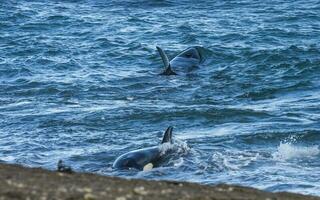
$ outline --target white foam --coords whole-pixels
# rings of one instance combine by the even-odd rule
[[[179,159],[174,161],[174,167],[178,168],[179,167],[183,165],[184,164],[184,160],[181,156]]]
[[[159,146],[161,154],[160,152],[160,155],[163,155],[168,151],[174,148],[174,144],[172,144],[168,142],[166,143],[164,143]]]
[[[222,125],[221,125],[208,129],[201,129],[187,130],[186,132],[182,132],[182,133],[179,137],[179,139],[185,140],[190,139],[200,138],[215,137],[229,135],[231,135],[238,132],[241,127],[237,124],[230,123],[226,123]]]
[[[175,144],[177,148],[177,153],[182,154],[188,153],[191,149],[186,142],[179,139],[175,139]]]
[[[8,163],[13,162],[15,161],[15,157],[13,156],[5,156],[1,157],[1,160],[0,161],[3,160],[1,161],[10,162]]]
[[[244,167],[248,166],[252,163],[257,160],[260,155],[259,153],[253,152],[230,152],[226,151],[224,152],[217,152],[213,153],[212,158],[213,163],[214,163],[219,170],[225,170],[223,169],[234,170],[238,170]]]
[[[320,152],[318,145],[308,146],[309,147],[294,145],[289,142],[281,142],[279,146],[278,145],[277,153],[276,151],[273,155],[273,158],[277,160],[287,160],[295,158],[300,158],[317,156]]]
[[[159,146],[161,153],[161,155],[164,155],[167,151],[172,150],[176,151],[175,152],[180,154],[187,153],[190,149],[187,144],[187,143],[178,139],[175,139],[173,144],[169,143],[164,143]]]

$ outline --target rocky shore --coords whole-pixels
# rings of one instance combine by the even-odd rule
[[[238,186],[220,184],[215,186],[206,186],[192,183],[161,181],[129,180],[120,178],[103,176],[94,174],[78,173],[67,173],[55,172],[37,168],[28,168],[16,165],[0,164],[0,200],[17,199],[33,200],[38,199],[44,200],[49,199],[88,200],[108,199],[117,200],[127,200],[134,199],[145,200],[154,200],[163,199],[167,200],[176,199],[218,200],[237,199],[242,200],[246,199],[281,200],[320,200],[320,197],[316,197],[290,193],[283,192],[279,193],[272,193],[251,188]]]

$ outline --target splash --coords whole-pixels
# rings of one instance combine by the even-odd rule
[[[180,158],[174,161],[173,166],[177,168],[181,166],[183,166],[184,162],[184,161],[183,157],[180,157]]]
[[[168,151],[172,151],[170,150],[174,151],[179,154],[183,154],[187,153],[190,149],[190,147],[188,147],[187,143],[178,139],[175,139],[174,143],[173,144],[169,143],[165,143],[160,145],[159,147],[161,152],[161,155],[163,155]]]
[[[172,144],[168,142],[169,143],[164,143],[159,146],[161,154],[160,152],[160,155],[162,155],[166,154],[167,151],[172,150],[173,150],[175,146],[173,145],[175,144]]]
[[[273,158],[277,160],[288,160],[296,158],[301,158],[317,156],[319,153],[320,155],[320,150],[318,145],[308,146],[309,147],[295,145],[290,142],[281,142],[279,146],[278,145],[277,153],[276,151],[273,155]]]

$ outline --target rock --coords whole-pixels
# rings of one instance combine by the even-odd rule
[[[58,172],[67,173],[72,173],[73,171],[71,168],[71,167],[65,165],[62,160],[59,160],[57,166],[57,170]]]
[[[84,200],[95,200],[96,198],[94,195],[90,193],[86,193],[85,195],[84,193]]]
[[[134,188],[134,192],[137,194],[142,195],[147,195],[148,194],[147,190],[146,192],[143,186],[138,187]]]
[[[78,173],[59,175],[59,173],[54,172],[37,168],[27,168],[16,165],[11,165],[0,163],[0,193],[0,200],[9,200],[13,199],[17,200],[34,199],[73,199],[96,200],[112,199],[113,200],[122,200],[141,199],[146,200],[150,199],[155,200],[163,200],[161,199],[171,200],[175,199],[202,200],[210,199],[215,200],[227,199],[242,200],[254,200],[252,199],[263,200],[320,200],[320,197],[289,193],[285,192],[279,193],[272,193],[251,188],[232,185],[221,184],[214,186],[201,185],[193,183],[179,182],[138,180],[135,179],[131,180],[92,174]]]
[[[126,197],[117,197],[116,200],[126,200]]]

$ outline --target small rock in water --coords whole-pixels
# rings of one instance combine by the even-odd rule
[[[61,160],[59,160],[57,166],[57,171],[59,172],[68,173],[72,173],[73,171],[71,167],[64,165],[63,161]]]

